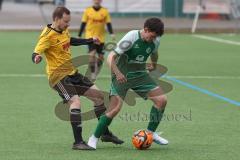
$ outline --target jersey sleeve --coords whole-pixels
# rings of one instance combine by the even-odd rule
[[[82,20],[82,22],[87,22],[88,18],[87,17],[87,9],[85,9],[83,13]]]
[[[106,10],[106,23],[111,23],[111,18],[110,14],[108,10]]]
[[[157,54],[158,53],[158,49],[160,45],[160,37],[157,37],[155,41],[154,40],[155,47],[154,52],[153,50],[152,54]]]
[[[118,54],[122,54],[127,51],[131,48],[136,39],[136,36],[138,36],[138,32],[137,34],[138,31],[134,31],[136,30],[128,32],[119,42],[118,42],[116,47],[114,51]]]
[[[50,47],[50,43],[49,38],[48,36],[41,35],[37,44],[35,48],[34,52],[39,54],[43,54],[45,51],[46,50]]]

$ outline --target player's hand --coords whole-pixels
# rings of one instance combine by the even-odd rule
[[[40,63],[42,60],[42,56],[36,53],[33,53],[32,57],[32,61],[36,64]]]
[[[42,56],[40,55],[36,55],[38,56],[35,56],[34,62],[37,64],[41,62],[42,60]]]
[[[127,80],[125,76],[120,72],[119,71],[116,75],[115,73],[116,77],[116,78],[119,83],[123,83],[127,82]]]
[[[111,34],[112,35],[110,35],[113,42],[114,40],[115,42],[116,38],[115,34]]]
[[[98,45],[102,44],[101,43],[98,37],[93,37],[93,43]]]
[[[146,65],[146,69],[150,72],[156,69],[156,67],[153,67],[155,66],[151,63],[147,63]]]

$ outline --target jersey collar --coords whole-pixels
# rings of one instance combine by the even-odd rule
[[[93,6],[92,7],[95,11],[99,11],[102,7],[101,6],[97,7]]]
[[[59,31],[54,28],[51,27],[52,24],[48,24],[47,27],[53,30],[58,33],[62,34],[63,32],[64,31]]]

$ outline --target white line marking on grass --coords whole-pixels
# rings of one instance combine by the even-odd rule
[[[165,76],[166,79],[167,77],[167,79],[177,83],[181,85],[197,91],[208,95],[214,97],[218,99],[220,99],[226,102],[233,104],[237,106],[240,106],[240,102],[238,101],[233,100],[226,97],[220,95],[216,93],[210,91],[206,89],[202,88],[199,87],[186,82],[180,80],[169,76]]]
[[[213,41],[226,44],[237,45],[239,46],[240,44],[240,42],[233,41],[229,40],[225,40],[220,38],[213,37],[202,35],[191,35],[194,37],[207,40]]]
[[[15,78],[22,77],[46,77],[46,75],[44,74],[0,74],[0,77],[8,77],[6,78],[11,77],[17,77]]]

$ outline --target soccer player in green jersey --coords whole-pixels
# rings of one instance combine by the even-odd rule
[[[167,140],[161,137],[155,132],[160,122],[164,112],[167,102],[167,98],[164,94],[160,86],[157,85],[153,79],[149,76],[148,71],[154,70],[156,67],[158,59],[158,49],[160,42],[160,38],[164,32],[164,24],[160,19],[156,18],[148,18],[144,24],[144,28],[141,30],[133,30],[127,33],[119,42],[116,49],[110,53],[108,57],[107,62],[112,72],[112,82],[110,92],[110,101],[108,109],[106,113],[102,115],[99,121],[95,131],[93,135],[89,138],[88,145],[96,149],[98,139],[110,124],[112,120],[119,112],[122,106],[122,104],[128,90],[131,89],[143,98],[152,100],[153,104],[150,114],[150,120],[147,129],[153,133],[153,140],[158,144],[166,145],[168,142]],[[151,63],[148,65],[145,64],[149,56],[150,57]]]

